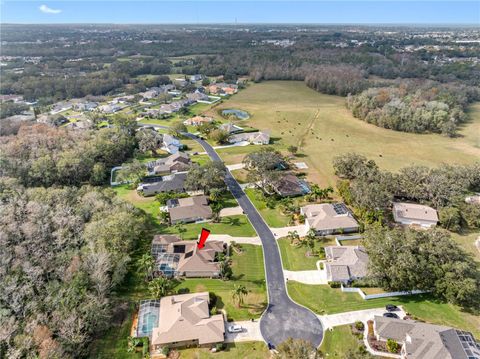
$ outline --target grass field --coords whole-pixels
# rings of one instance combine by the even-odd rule
[[[181,359],[237,359],[241,358],[256,359],[265,359],[272,358],[264,342],[247,342],[245,343],[237,343],[227,344],[226,350],[216,353],[212,353],[207,349],[201,349],[197,348],[193,349],[185,349],[179,351]]]
[[[260,191],[252,188],[244,189],[248,197],[254,205],[268,225],[272,227],[283,227],[288,226],[289,218],[281,213],[278,204],[274,209],[266,207],[266,203],[261,196]]]
[[[429,295],[420,295],[373,299],[369,300],[363,300],[357,293],[344,293],[339,289],[333,289],[326,285],[307,285],[296,282],[289,281],[287,286],[289,294],[294,301],[307,307],[319,314],[330,314],[358,310],[383,307],[388,304],[402,305],[406,311],[416,317],[431,323],[446,325],[468,330],[475,334],[477,338],[480,337],[480,316],[462,312],[458,307],[435,299]]]
[[[363,343],[360,339],[353,335],[350,325],[344,325],[342,326],[337,326],[332,330],[328,330],[325,332],[322,344],[319,349],[324,354],[329,358],[338,359],[344,359],[349,358],[347,354],[351,351],[357,351],[360,345],[363,345]]]
[[[307,87],[302,82],[286,81],[269,81],[258,84],[253,84],[210,111],[214,116],[218,110],[229,108],[239,108],[246,111],[251,115],[250,119],[242,121],[243,124],[263,130],[269,130],[277,148],[284,149],[290,145],[298,145],[300,154],[306,156],[297,160],[306,162],[309,167],[307,171],[309,179],[322,185],[335,184],[335,179],[331,162],[334,156],[348,152],[357,152],[375,160],[382,169],[395,170],[411,164],[434,166],[444,163],[469,163],[480,157],[480,104],[472,105],[469,111],[471,121],[462,128],[459,137],[452,139],[436,134],[423,135],[398,132],[377,127],[355,119],[345,107],[345,99],[341,97],[321,94]],[[241,149],[223,150],[219,152],[227,164],[240,162],[244,154],[257,146],[247,146]]]
[[[303,270],[313,270],[317,269],[316,263],[319,259],[319,256],[313,257],[306,257],[305,253],[311,249],[305,246],[293,246],[290,244],[290,240],[286,238],[282,238],[277,241],[280,249],[282,260],[283,265],[286,270],[298,271]],[[333,239],[325,241],[321,241],[317,240],[315,243],[315,248],[319,249],[324,246],[335,245],[335,243]]]
[[[452,239],[458,243],[466,252],[471,254],[479,263],[480,261],[480,253],[479,249],[475,246],[475,241],[479,236],[480,238],[480,232],[470,232],[463,234],[451,233]]]

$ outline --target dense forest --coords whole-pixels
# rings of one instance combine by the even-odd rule
[[[2,178],[0,185],[0,220],[2,229],[0,237],[0,334],[0,357],[17,358],[35,357],[46,358],[67,358],[84,356],[94,335],[108,326],[112,313],[111,292],[123,281],[130,259],[129,255],[144,230],[143,216],[134,207],[119,200],[112,191],[86,186],[79,188],[72,187],[56,188],[26,188],[13,179]]]
[[[455,136],[458,125],[463,123],[466,119],[464,111],[468,103],[479,99],[480,94],[477,89],[472,87],[448,85],[442,85],[438,83],[424,83],[402,82],[398,87],[385,87],[371,88],[355,96],[347,96],[347,106],[357,118],[381,127],[400,131],[420,133],[429,132],[441,133],[451,137]]]

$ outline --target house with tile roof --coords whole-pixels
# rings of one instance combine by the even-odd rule
[[[260,131],[258,132],[247,132],[243,133],[235,134],[229,137],[228,141],[231,143],[248,142],[251,144],[260,145],[265,145],[269,144],[270,140],[270,136],[269,134],[265,132]]]
[[[325,246],[325,252],[327,261],[325,264],[325,269],[327,273],[327,280],[329,281],[347,283],[353,280],[365,277],[367,274],[368,261],[369,259],[364,247],[358,246]]]
[[[187,153],[182,152],[178,152],[165,158],[158,159],[147,163],[147,168],[149,175],[163,175],[173,173],[187,171],[190,167],[191,161]]]
[[[349,209],[342,203],[325,203],[321,204],[312,204],[301,207],[300,212],[305,218],[305,225],[308,230],[313,228],[318,235],[326,235],[338,233],[348,233],[357,232],[359,228],[359,225]]]
[[[195,196],[184,198],[171,199],[167,201],[167,206],[171,224],[182,223],[190,223],[194,222],[205,221],[212,218],[213,213],[208,203],[208,197],[204,195]]]
[[[438,219],[437,211],[429,206],[411,203],[397,202],[393,204],[393,215],[395,222],[404,225],[423,228],[430,228],[436,226]]]
[[[391,338],[401,345],[400,358],[406,359],[480,359],[480,343],[476,341],[471,333],[444,326],[436,325],[410,320],[404,320],[379,316],[374,316],[374,333],[378,341],[386,341]]]

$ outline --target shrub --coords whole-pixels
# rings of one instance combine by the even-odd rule
[[[224,350],[225,348],[225,347],[224,343],[217,343],[215,347],[217,352],[220,351]]]
[[[341,283],[340,282],[332,281],[330,283],[329,281],[329,286],[332,288],[339,288],[341,287]]]
[[[387,350],[391,353],[397,353],[400,347],[400,346],[396,341],[392,339],[388,339],[386,344]]]
[[[360,331],[363,331],[364,329],[364,323],[360,321],[356,321],[355,324],[355,328]]]
[[[168,356],[171,350],[170,347],[166,346],[162,348],[162,354],[166,356]]]

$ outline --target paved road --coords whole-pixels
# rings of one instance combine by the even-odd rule
[[[315,314],[309,310],[293,302],[289,297],[286,290],[281,260],[277,243],[270,229],[264,221],[232,175],[227,171],[225,182],[254,227],[262,242],[264,257],[269,300],[268,308],[261,318],[260,327],[263,338],[268,342],[277,345],[289,337],[306,339],[316,347],[321,343],[323,332],[322,324]],[[213,161],[222,161],[214,149],[205,141],[191,134],[185,134],[196,141],[202,146]]]

